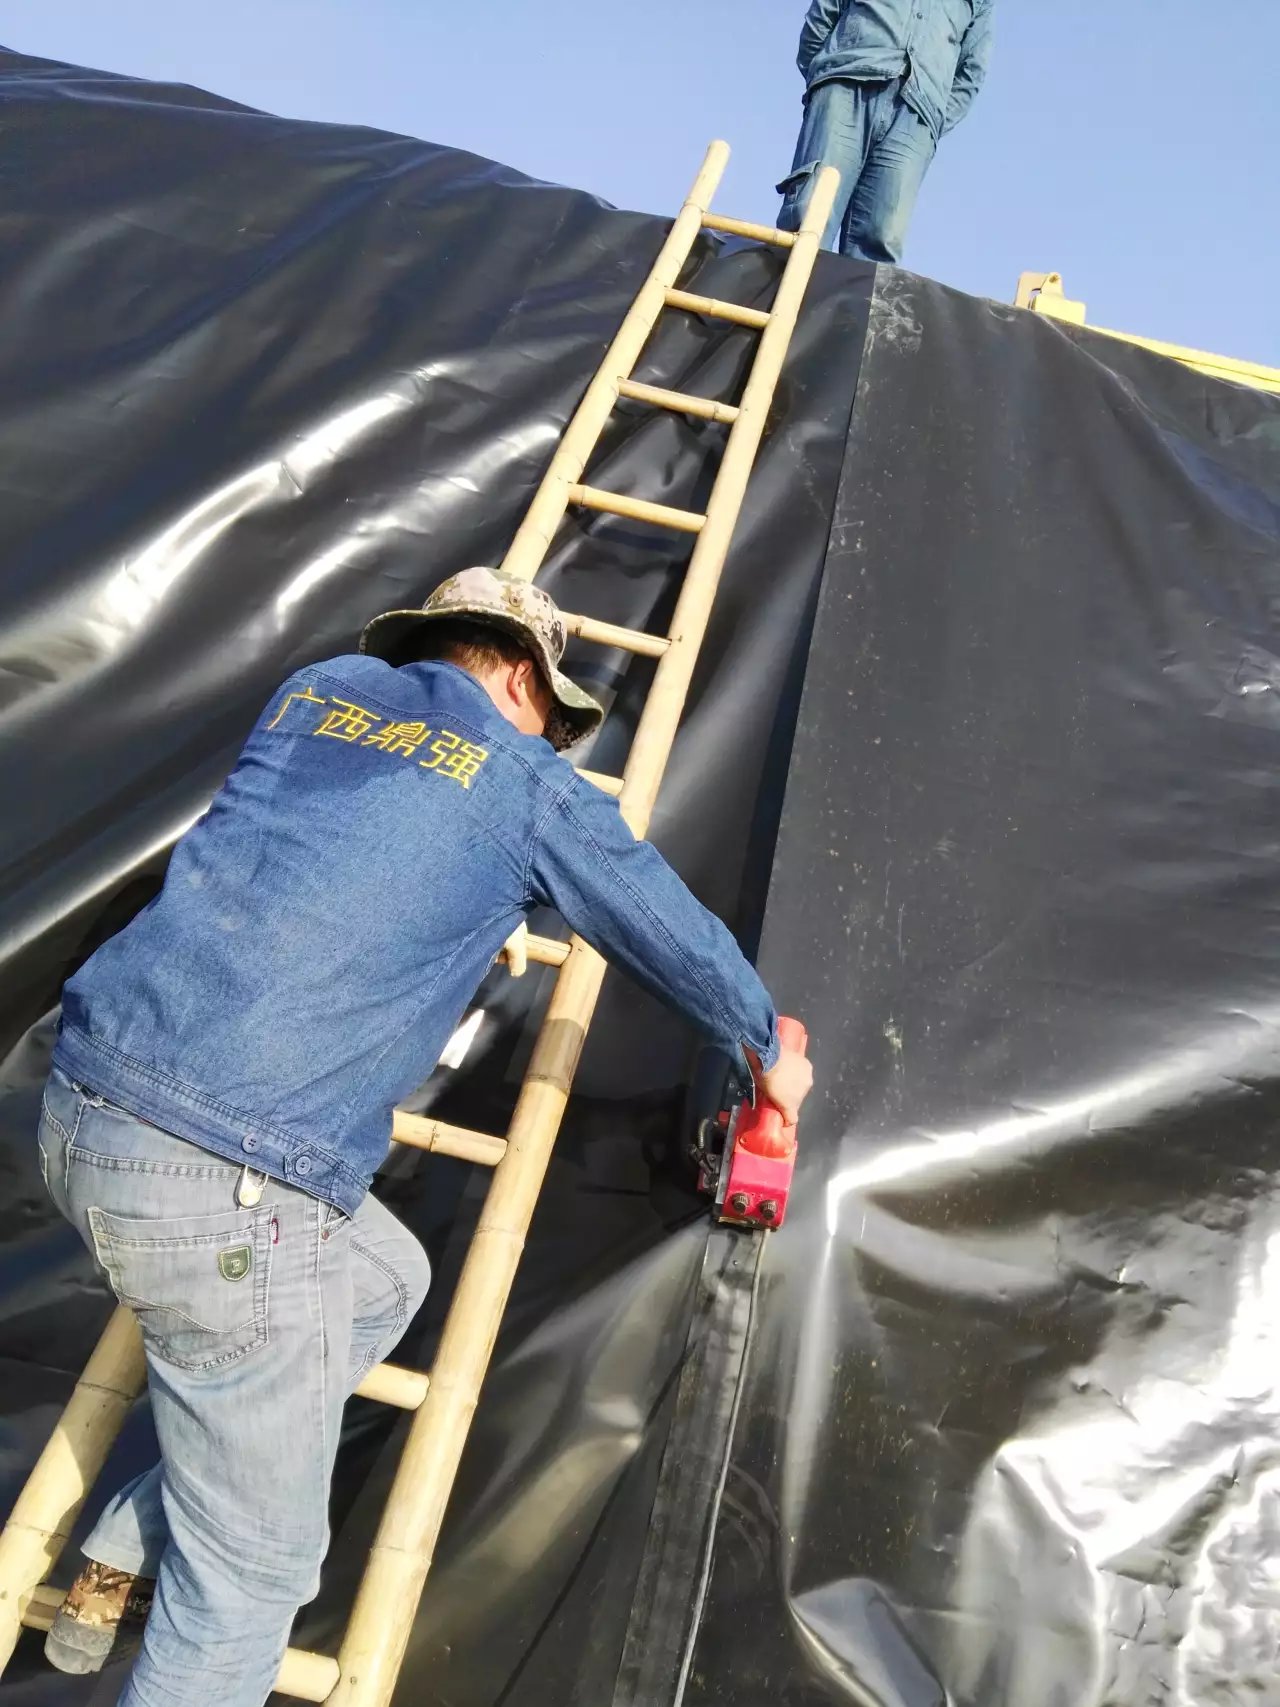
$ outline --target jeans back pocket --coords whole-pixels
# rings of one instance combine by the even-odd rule
[[[264,1207],[177,1218],[125,1219],[91,1207],[87,1216],[97,1256],[118,1299],[137,1314],[148,1353],[187,1371],[219,1369],[267,1343],[272,1207]]]

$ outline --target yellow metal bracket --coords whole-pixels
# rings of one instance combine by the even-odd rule
[[[1280,395],[1280,369],[1092,325],[1086,321],[1086,303],[1066,297],[1060,272],[1023,272],[1019,278],[1014,306],[1086,327],[1102,335],[1121,340],[1155,352],[1211,377],[1249,386]]]
[[[1019,277],[1015,306],[1080,325],[1086,324],[1086,303],[1066,298],[1061,273],[1023,272]]]

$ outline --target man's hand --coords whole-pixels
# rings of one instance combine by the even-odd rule
[[[766,1072],[756,1071],[756,1082],[763,1095],[779,1109],[787,1125],[796,1124],[801,1106],[813,1085],[813,1068],[807,1057],[801,1053],[784,1048],[773,1068]]]
[[[526,971],[528,963],[528,926],[522,922],[506,941],[498,956],[498,960],[505,960],[512,977],[522,977]]]

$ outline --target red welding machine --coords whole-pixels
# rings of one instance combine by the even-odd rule
[[[782,1113],[760,1094],[753,1106],[745,1092],[713,1120],[703,1123],[697,1155],[699,1166],[699,1188],[715,1195],[715,1211],[718,1221],[751,1227],[773,1228],[781,1225],[785,1216],[797,1151],[796,1126],[784,1124]],[[796,1018],[779,1017],[779,1037],[786,1048],[806,1054],[809,1034]]]

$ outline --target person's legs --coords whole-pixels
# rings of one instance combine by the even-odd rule
[[[241,1207],[236,1196],[242,1170],[55,1080],[46,1099],[46,1128],[52,1118],[63,1134],[65,1205],[121,1300],[135,1310],[142,1327],[154,1421],[162,1457],[161,1497],[168,1534],[141,1651],[121,1697],[121,1707],[195,1707],[216,1698],[224,1707],[260,1707],[270,1690],[297,1606],[313,1591],[326,1542],[330,1443],[344,1388],[352,1320],[345,1219],[300,1191],[271,1182],[259,1206]]]
[[[141,1652],[119,1707],[261,1707],[273,1683],[297,1606],[314,1594],[326,1543],[329,1482],[343,1402],[356,1373],[394,1344],[426,1282],[425,1257],[380,1208],[350,1222],[316,1199],[270,1180],[260,1205],[244,1209],[235,1201],[240,1169],[79,1092],[55,1075],[47,1093],[40,1141],[51,1194],[92,1248],[118,1296],[135,1310],[142,1325],[156,1429],[162,1455],[161,1498],[168,1536]],[[126,1523],[117,1504],[111,1533],[121,1547],[138,1537],[140,1559],[155,1541],[137,1509]],[[355,1275],[373,1324],[352,1335]],[[353,1233],[367,1222],[373,1229],[361,1252],[352,1253]],[[402,1278],[389,1259],[393,1249],[412,1272]],[[135,1505],[152,1498],[139,1483]]]
[[[159,1461],[111,1496],[81,1548],[87,1558],[135,1576],[154,1579],[168,1538],[161,1491],[162,1467]]]
[[[823,166],[836,166],[841,179],[833,210],[821,243],[824,248],[835,248],[841,232],[846,210],[857,186],[871,141],[871,120],[883,83],[833,81],[821,84],[807,95],[791,173],[776,187],[784,197],[778,220],[779,229],[798,230],[812,192],[817,172]]]
[[[426,1296],[430,1281],[430,1264],[418,1240],[383,1206],[369,1195],[353,1219],[347,1244],[351,1270],[353,1313],[345,1395],[349,1397],[370,1369],[389,1356]],[[111,1497],[81,1549],[86,1558],[135,1576],[155,1579],[169,1534],[161,1492],[161,1465],[157,1463]]]
[[[889,122],[875,125],[866,160],[847,207],[840,242],[840,253],[875,262],[897,264],[904,250],[906,234],[920,188],[937,147],[929,126],[902,99],[894,99],[891,109],[879,116]]]
[[[428,1259],[418,1240],[377,1200],[367,1195],[351,1223],[349,1246],[354,1308],[347,1390],[350,1394],[371,1368],[389,1356],[426,1297],[432,1275]]]

